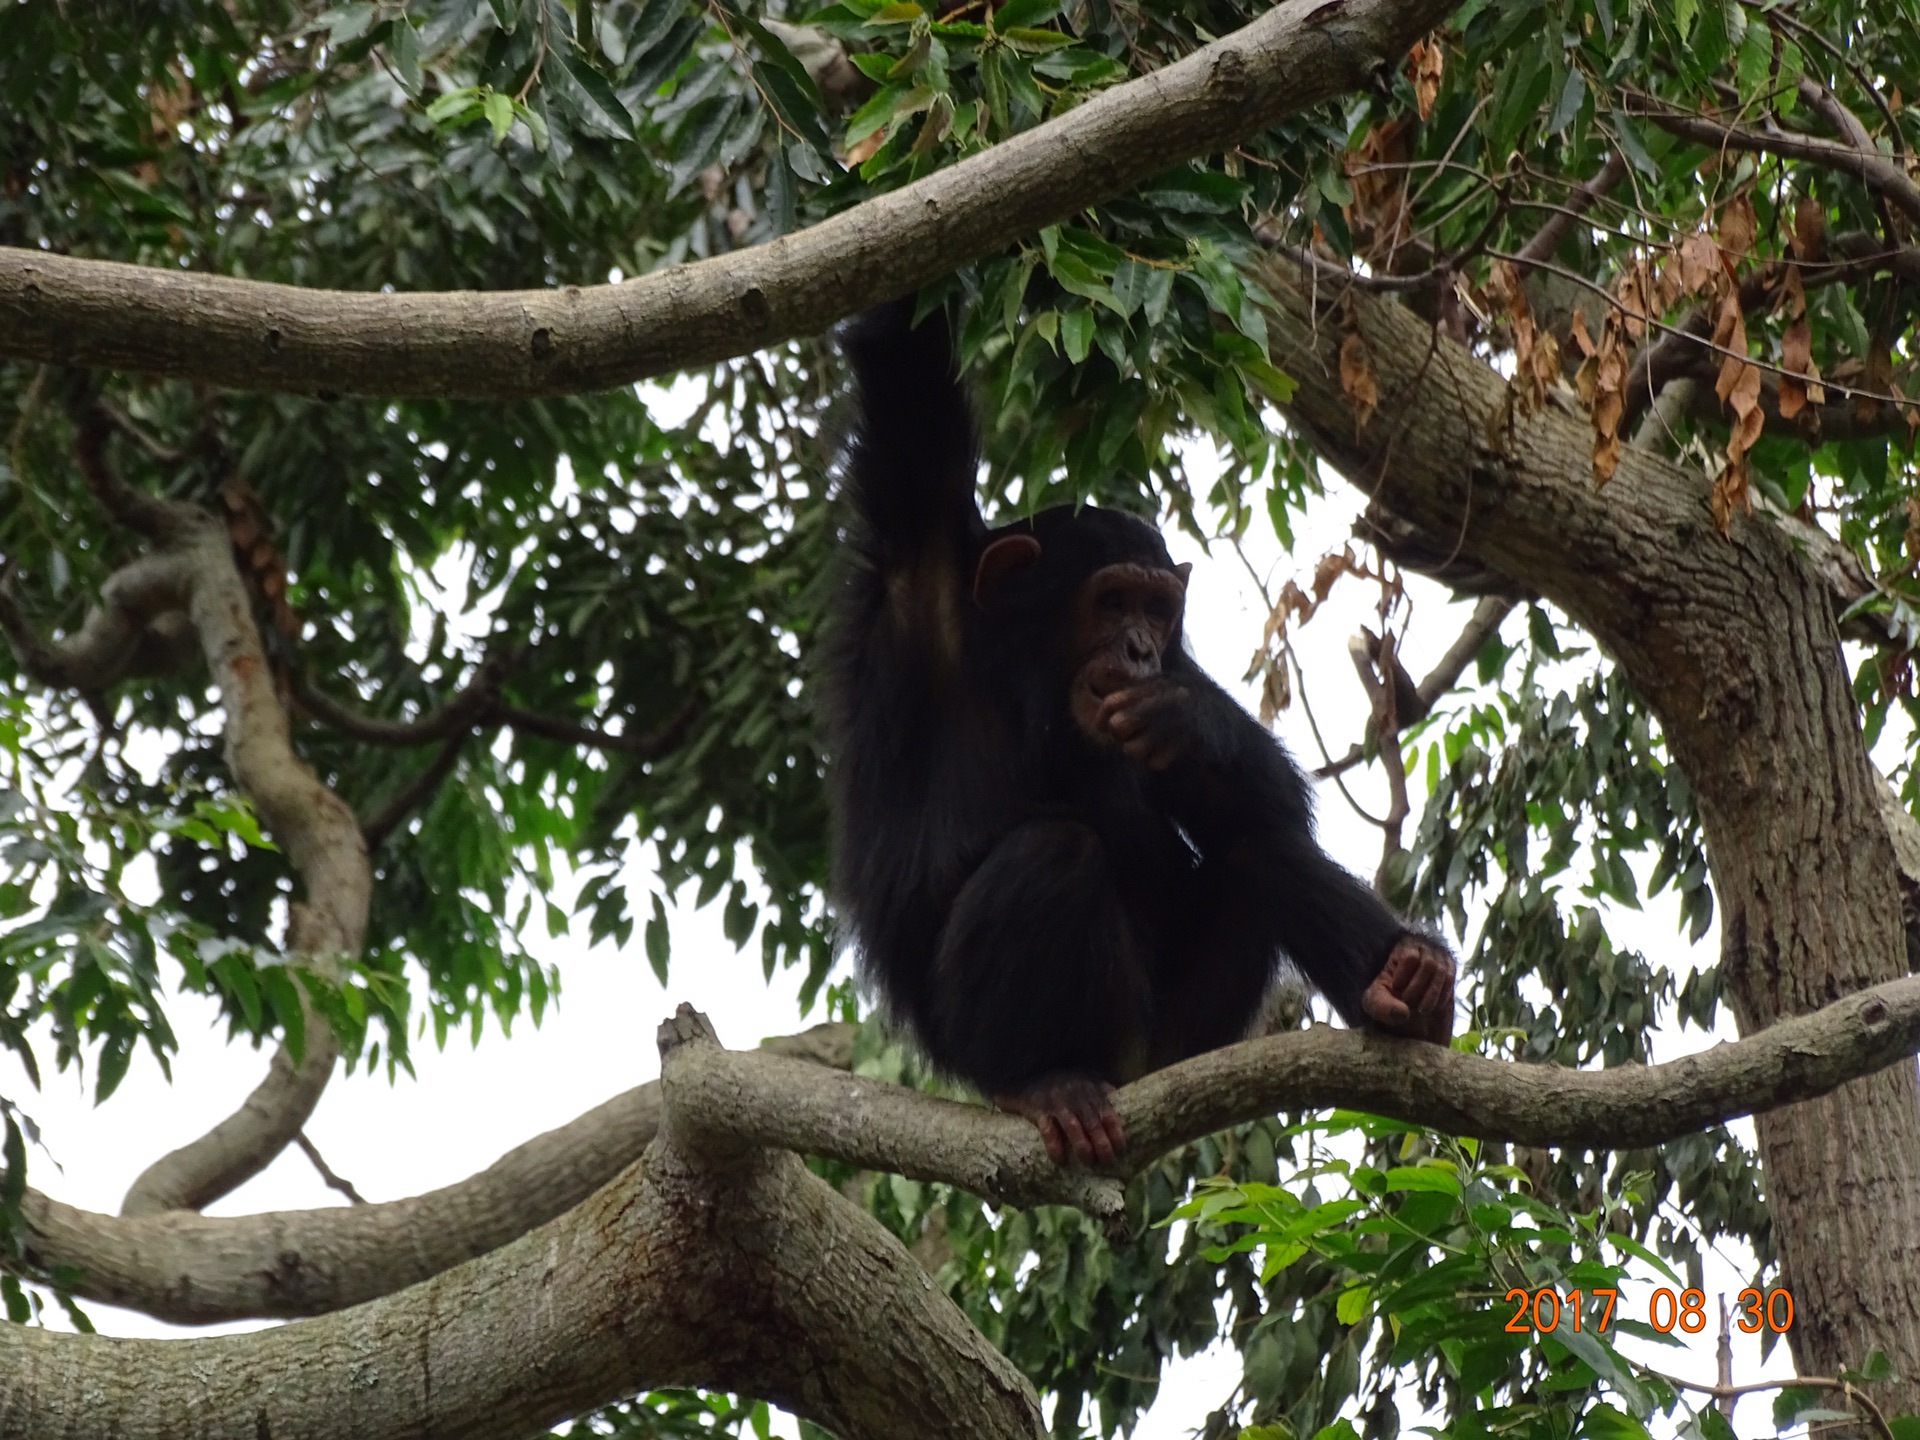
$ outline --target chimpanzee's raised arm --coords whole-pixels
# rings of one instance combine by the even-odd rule
[[[857,421],[845,460],[845,486],[857,523],[866,531],[851,538],[883,568],[908,563],[919,551],[958,539],[971,543],[985,532],[974,494],[978,455],[973,414],[957,374],[953,342],[943,311],[937,309],[913,326],[914,299],[910,297],[869,311],[848,323],[838,339],[857,380]]]

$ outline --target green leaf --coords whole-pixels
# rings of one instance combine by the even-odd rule
[[[1037,27],[1058,16],[1064,8],[1064,0],[1006,0],[992,15],[993,26],[1004,36],[1010,29]]]
[[[386,48],[397,78],[410,96],[417,96],[422,88],[421,61],[417,33],[405,16],[396,18]]]
[[[1003,37],[1011,47],[1024,53],[1044,53],[1065,48],[1076,43],[1074,37],[1057,32],[1022,27],[1001,32]]]
[[[905,98],[914,92],[909,87],[889,84],[869,98],[849,119],[844,139],[849,148],[870,136],[888,124]]]
[[[326,28],[331,45],[342,46],[361,37],[373,24],[378,7],[371,3],[352,3],[327,12],[315,20],[313,28]]]
[[[479,87],[466,87],[444,93],[428,106],[425,112],[427,119],[438,127],[450,128],[466,121],[481,113],[483,101]]]
[[[1427,1191],[1457,1196],[1462,1193],[1459,1175],[1449,1166],[1433,1165],[1395,1168],[1387,1171],[1385,1188],[1388,1193],[1404,1191],[1408,1192]]]
[[[821,121],[820,107],[810,99],[783,67],[760,61],[752,67],[752,73],[763,97],[786,129],[824,158],[831,155],[831,141]]]
[[[1584,75],[1577,67],[1569,68],[1566,79],[1547,124],[1547,133],[1559,135],[1577,117],[1587,97],[1587,87]]]
[[[492,129],[495,144],[503,141],[511,128],[514,117],[512,101],[505,93],[490,90],[486,95],[483,104],[483,112]]]
[[[1739,46],[1735,69],[1736,84],[1742,100],[1750,103],[1769,88],[1773,63],[1774,36],[1772,30],[1763,24],[1749,24]]]
[[[631,140],[636,137],[632,117],[615,93],[611,85],[580,52],[568,46],[560,51],[568,76],[586,93],[605,120],[622,138]],[[501,133],[496,121],[496,133]]]
[[[659,984],[664,987],[668,982],[670,951],[670,938],[668,920],[661,897],[656,893],[652,898],[652,914],[645,927],[644,948],[650,967]]]
[[[1372,1296],[1371,1286],[1359,1285],[1348,1288],[1340,1294],[1336,1307],[1336,1317],[1342,1325],[1356,1325],[1367,1313]]]
[[[1096,324],[1093,311],[1085,309],[1077,309],[1061,315],[1061,336],[1066,355],[1069,361],[1077,365],[1085,361],[1089,352]]]

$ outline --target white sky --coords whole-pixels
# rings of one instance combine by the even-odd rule
[[[398,1198],[451,1183],[485,1166],[506,1150],[657,1074],[654,1027],[684,1000],[710,1015],[723,1042],[740,1048],[800,1027],[797,971],[762,980],[756,944],[740,955],[721,937],[716,905],[704,913],[674,912],[674,961],[666,989],[656,984],[636,937],[624,950],[567,940],[535,943],[537,953],[560,964],[563,992],[540,1027],[521,1021],[509,1039],[491,1024],[476,1047],[457,1034],[441,1052],[423,1035],[414,1044],[417,1079],[337,1075],[306,1131],[329,1164],[372,1201]],[[42,1126],[50,1156],[34,1153],[32,1183],[70,1204],[112,1213],[135,1176],[158,1155],[197,1136],[233,1109],[264,1072],[264,1053],[226,1046],[211,1003],[182,995],[170,1014],[181,1043],[170,1087],[143,1050],[114,1098],[94,1109],[74,1074],[52,1075],[36,1095],[12,1056],[0,1056],[0,1093],[17,1099]],[[1263,606],[1239,561],[1223,548],[1212,558],[1175,536],[1176,559],[1195,559],[1187,632],[1201,662],[1221,681],[1236,689],[1265,624]],[[1373,620],[1374,586],[1351,580],[1295,639],[1322,732],[1336,754],[1360,735],[1367,704],[1344,649],[1349,635]],[[1238,1381],[1237,1356],[1218,1348],[1169,1367],[1158,1402],[1135,1434],[1157,1440],[1189,1434]],[[1360,505],[1355,491],[1341,486],[1312,508],[1290,561],[1267,534],[1255,562],[1275,567],[1274,590],[1291,573],[1305,588],[1318,555],[1344,544]],[[208,1212],[226,1214],[340,1204],[292,1147],[264,1173]],[[1403,653],[1416,678],[1437,660],[1471,612],[1431,584],[1414,580],[1415,611]],[[1690,957],[1669,905],[1642,916],[1610,914],[1614,938],[1678,970],[1712,960],[1714,936]],[[1322,843],[1351,870],[1370,876],[1379,859],[1379,834],[1354,816],[1331,786],[1320,787]],[[183,1333],[142,1315],[90,1303],[86,1312],[106,1335],[162,1335]],[[1713,1334],[1659,1358],[1663,1368],[1701,1380],[1714,1379]],[[1297,702],[1278,727],[1297,758],[1309,769],[1320,759]],[[1378,767],[1348,779],[1357,797],[1377,814],[1387,807]],[[1736,1333],[1736,1379],[1761,1376],[1755,1343]],[[1738,1291],[1747,1261],[1717,1262],[1707,1287]],[[1748,1422],[1763,1412],[1764,1398],[1745,1402]],[[1676,1039],[1676,1051],[1701,1048],[1692,1035]],[[1645,1300],[1628,1293],[1622,1303],[1639,1315]],[[1782,1345],[1766,1371],[1784,1374]]]

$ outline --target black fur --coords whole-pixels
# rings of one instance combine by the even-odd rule
[[[1068,713],[1066,643],[1076,593],[1093,571],[1120,560],[1172,568],[1155,528],[1118,511],[1061,507],[990,532],[974,500],[978,445],[947,329],[937,311],[915,330],[905,301],[857,319],[841,340],[857,377],[857,417],[845,464],[846,543],[824,673],[836,819],[834,881],[839,915],[882,1002],[940,1068],[991,1093],[1013,1092],[1056,1073],[1088,1074],[1114,1083],[1245,1036],[1283,956],[1304,971],[1349,1023],[1361,1023],[1360,998],[1407,927],[1370,891],[1327,857],[1314,840],[1307,787],[1284,749],[1174,644],[1164,670],[1191,694],[1190,744],[1160,773],[1087,740]],[[1040,539],[1040,562],[1008,579],[984,610],[972,598],[976,560],[991,539],[1020,531]]]

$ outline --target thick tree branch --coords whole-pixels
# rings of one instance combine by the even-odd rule
[[[658,1130],[660,1085],[649,1081],[510,1151],[482,1172],[424,1195],[361,1206],[221,1217],[179,1211],[128,1218],[86,1212],[29,1189],[23,1200],[25,1260],[41,1276],[65,1269],[78,1275],[71,1289],[78,1298],[134,1309],[176,1324],[205,1324],[249,1318],[295,1318],[323,1314],[396,1292],[507,1244],[579,1204],[638,1157]],[[762,1043],[764,1051],[845,1070],[851,1061],[854,1026],[828,1024]]]
[[[662,1028],[664,1127],[643,1164],[627,1169],[573,1211],[517,1241],[390,1298],[294,1327],[196,1342],[123,1341],[0,1326],[0,1433],[60,1439],[165,1432],[191,1402],[197,1436],[338,1436],[512,1438],[642,1388],[686,1383],[764,1395],[852,1440],[867,1436],[1037,1434],[1032,1393],[883,1230],[767,1142],[962,1183],[981,1177],[983,1150],[1002,1168],[987,1178],[999,1191],[1026,1180],[1064,1200],[1101,1182],[1052,1165],[1031,1126],[981,1107],[942,1101],[771,1057],[722,1051],[702,1019],[685,1008]],[[1908,1056],[1920,1047],[1920,977],[1859,993],[1743,1041],[1663,1065],[1592,1072],[1507,1064],[1428,1045],[1324,1028],[1248,1042],[1157,1073],[1119,1092],[1136,1169],[1183,1141],[1277,1110],[1344,1105],[1492,1139],[1614,1148],[1647,1146],[1744,1113],[1791,1103]],[[379,1355],[379,1384],[367,1383],[367,1355]]]
[[[184,609],[192,578],[186,556],[162,553],[139,557],[118,570],[102,585],[98,603],[90,609],[79,631],[56,642],[43,641],[23,611],[7,579],[0,579],[0,625],[23,673],[42,685],[91,693],[101,691],[132,674],[150,672],[162,655],[175,656],[192,640]]]
[[[853,310],[914,290],[1022,235],[1118,194],[1190,157],[1210,153],[1366,82],[1450,13],[1452,0],[1287,0],[1246,28],[973,157],[812,227],[753,249],[675,267],[614,286],[509,293],[424,295],[324,292],[10,249],[0,250],[0,356],[188,377],[247,390],[502,398],[594,391],[721,360],[791,338],[814,335]]]
[[[353,814],[294,754],[289,743],[286,717],[274,693],[248,595],[223,527],[195,507],[141,495],[120,483],[104,458],[104,421],[82,425],[81,462],[91,484],[111,513],[154,539],[157,552],[119,575],[172,572],[176,578],[165,594],[144,596],[155,611],[185,608],[225,707],[228,763],[238,787],[251,799],[267,831],[285,848],[307,888],[307,902],[292,908],[287,947],[310,964],[328,967],[337,955],[358,953],[364,931],[371,882],[365,852]],[[266,1077],[239,1110],[200,1139],[159,1160],[136,1180],[123,1205],[129,1215],[176,1208],[198,1209],[258,1173],[300,1131],[322,1092],[336,1056],[332,1036],[316,1017],[309,1017],[306,1052],[297,1065],[283,1047]],[[136,614],[132,606],[104,596],[99,614]],[[130,631],[130,621],[103,623],[98,633]]]
[[[1873,987],[1738,1041],[1662,1064],[1587,1071],[1495,1061],[1413,1041],[1324,1027],[1246,1042],[1157,1072],[1123,1089],[1117,1102],[1130,1138],[1129,1160],[1160,1155],[1175,1144],[1274,1112],[1341,1106],[1421,1124],[1449,1133],[1524,1144],[1627,1150],[1656,1145],[1740,1116],[1763,1113],[1824,1094],[1920,1052],[1920,977],[1908,977]]]
[[[1269,279],[1276,361],[1299,386],[1284,411],[1335,467],[1445,553],[1481,564],[1553,600],[1596,639],[1650,705],[1671,755],[1694,787],[1721,923],[1721,969],[1732,1011],[1746,1035],[1909,972],[1893,850],[1882,819],[1827,583],[1770,515],[1737,513],[1717,525],[1705,476],[1631,447],[1604,491],[1591,483],[1591,424],[1554,406],[1524,414],[1503,378],[1398,305],[1350,292],[1337,316],[1318,308],[1306,277],[1274,266]],[[1876,1346],[1915,1355],[1912,1326],[1889,1334],[1872,1316],[1920,1314],[1920,1269],[1907,1253],[1920,1229],[1920,1069],[1899,1063],[1756,1121],[1780,1243],[1800,1301],[1824,1323],[1792,1338],[1799,1367],[1816,1372]],[[1362,427],[1339,383],[1339,349],[1357,328],[1373,360],[1380,405]]]
[[[334,1440],[354,1435],[389,1440],[521,1440],[565,1419],[652,1387],[692,1386],[760,1395],[848,1440],[1040,1440],[1044,1429],[1033,1390],[879,1224],[810,1173],[798,1158],[711,1136],[672,1113],[645,1157],[568,1214],[503,1248],[387,1299],[299,1324],[242,1335],[184,1341],[119,1340],[0,1326],[0,1433],[52,1440],[179,1433],[185,1415],[197,1440]],[[663,1068],[681,1048],[717,1049],[703,1023],[684,1015],[662,1027]]]

